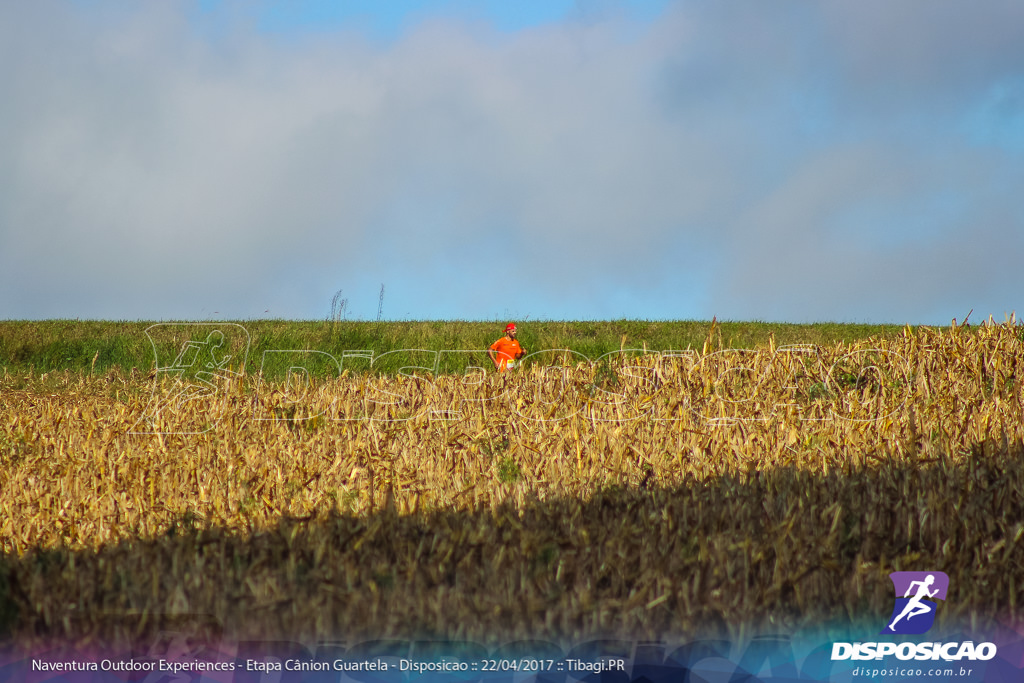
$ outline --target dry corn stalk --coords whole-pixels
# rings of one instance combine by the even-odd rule
[[[140,379],[62,375],[9,379],[0,392],[0,626],[22,642],[40,638],[128,640],[181,622],[239,637],[440,636],[500,640],[518,637],[584,638],[608,633],[648,637],[728,631],[769,620],[782,627],[882,613],[892,604],[886,573],[898,568],[946,571],[955,589],[939,619],[1020,617],[1021,538],[1024,531],[1024,439],[1016,328],[991,326],[972,334],[923,329],[889,341],[828,349],[806,347],[639,357],[601,366],[529,367],[523,373],[470,384],[460,377],[343,377],[296,391],[247,379],[184,399],[171,381],[157,387],[162,410],[150,411],[149,385]],[[148,414],[152,434],[129,433]]]

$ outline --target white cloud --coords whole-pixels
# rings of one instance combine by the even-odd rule
[[[1019,261],[1022,216],[1014,199],[1023,164],[997,145],[979,149],[963,126],[992,96],[993,84],[1021,71],[1023,51],[1010,37],[1016,4],[984,3],[965,16],[959,5],[906,3],[888,16],[878,4],[680,3],[651,25],[630,25],[625,15],[550,24],[503,35],[481,24],[436,17],[383,46],[344,29],[282,37],[260,34],[240,11],[225,9],[226,28],[211,39],[189,19],[188,4],[39,4],[5,5],[0,17],[0,135],[0,316],[193,317],[203,314],[322,316],[335,289],[346,288],[364,317],[376,314],[376,288],[385,279],[393,315],[491,317],[506,307],[478,289],[508,272],[521,311],[584,317],[623,315],[607,302],[643,302],[643,315],[921,320],[969,300],[1000,307],[1022,292],[1020,275],[987,269],[982,255],[998,250],[1001,263]],[[971,242],[961,276],[943,272],[964,239]],[[919,207],[927,207],[941,227],[903,226]],[[904,235],[890,240],[879,227],[848,235],[865,216]],[[956,193],[956,216],[942,220],[943,193]]]

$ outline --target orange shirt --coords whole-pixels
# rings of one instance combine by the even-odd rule
[[[508,361],[516,359],[522,350],[518,340],[510,340],[507,336],[503,336],[490,346],[490,349],[495,351],[497,356],[499,371],[505,371],[507,368]]]

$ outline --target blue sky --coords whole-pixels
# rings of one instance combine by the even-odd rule
[[[974,309],[972,319],[1024,310],[1024,205],[1019,200],[1024,171],[1024,6],[1015,0],[824,3],[765,1],[355,2],[193,0],[135,4],[104,0],[44,1],[0,5],[0,283],[0,318],[220,319],[325,317],[338,289],[348,301],[349,318],[375,318],[380,285],[385,284],[385,319],[739,319],[946,324]]]
[[[573,0],[522,0],[515,2],[496,0],[455,0],[443,2],[432,0],[392,0],[388,2],[365,0],[343,2],[324,0],[296,0],[291,2],[275,2],[249,3],[247,10],[252,13],[260,30],[267,33],[294,34],[312,31],[327,32],[341,28],[354,27],[380,41],[395,41],[424,21],[449,19],[485,23],[496,30],[509,33],[544,25],[576,20],[595,20],[615,14],[626,15],[635,20],[650,21],[657,19],[666,8],[667,0],[635,0],[615,3],[605,2],[580,3]],[[206,0],[198,5],[201,14],[216,16],[225,9],[225,0]]]

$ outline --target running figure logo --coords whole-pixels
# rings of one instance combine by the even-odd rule
[[[936,571],[922,572],[907,572],[889,573],[897,595],[891,620],[882,633],[887,634],[923,634],[932,627],[937,607],[935,600],[946,600],[949,578],[945,573]]]
[[[139,434],[198,434],[210,430],[219,418],[210,412],[209,400],[228,395],[229,388],[241,381],[248,354],[250,336],[243,326],[232,323],[158,323],[145,329],[154,353],[153,393],[144,413],[129,432]]]

